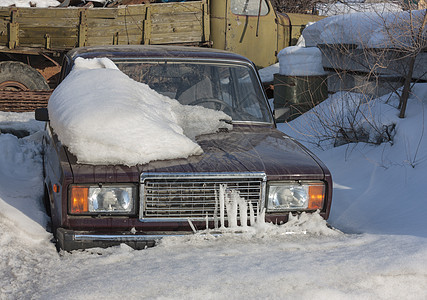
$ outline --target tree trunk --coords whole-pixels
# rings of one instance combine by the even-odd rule
[[[409,69],[407,74],[406,75],[405,79],[402,93],[400,97],[399,107],[400,109],[399,118],[404,118],[405,116],[406,109],[409,96],[411,88],[411,83],[415,62],[416,58],[416,54],[415,56],[411,56],[409,64]]]

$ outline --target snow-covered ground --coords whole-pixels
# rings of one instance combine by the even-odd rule
[[[396,122],[396,133],[393,145],[389,143],[376,146],[363,144],[326,147],[320,150],[306,143],[330,167],[335,183],[331,215],[329,222],[335,229],[329,229],[319,215],[303,216],[282,228],[264,225],[242,235],[226,235],[218,238],[196,235],[183,238],[165,238],[159,246],[141,251],[135,251],[126,246],[58,254],[50,240],[51,236],[45,229],[48,220],[41,205],[42,191],[42,177],[40,147],[40,124],[34,121],[31,113],[20,114],[0,113],[0,127],[15,126],[31,132],[30,136],[20,139],[8,134],[0,134],[0,253],[0,299],[94,299],[98,298],[113,299],[124,297],[131,299],[196,299],[251,298],[284,299],[288,298],[309,299],[425,299],[427,295],[427,199],[425,192],[427,138],[424,136],[427,95],[427,84],[419,84],[414,88],[415,94],[410,100],[406,119],[391,118]],[[289,125],[279,124],[280,129],[297,138],[305,138],[290,128],[298,127],[299,118]],[[382,104],[373,107],[389,108],[388,114],[398,113],[391,105],[378,100]]]

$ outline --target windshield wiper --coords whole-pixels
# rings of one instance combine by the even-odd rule
[[[227,124],[233,125],[231,124],[233,124],[232,120],[224,119],[222,119],[218,120],[226,123]]]

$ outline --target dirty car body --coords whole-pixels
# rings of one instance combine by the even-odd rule
[[[163,236],[190,234],[195,230],[216,229],[220,226],[227,226],[227,212],[223,212],[223,224],[218,224],[221,212],[217,202],[221,187],[228,191],[237,191],[258,216],[265,211],[265,221],[281,224],[287,221],[289,214],[319,211],[323,218],[328,218],[331,205],[332,189],[331,174],[322,162],[296,141],[277,130],[256,69],[250,61],[238,55],[209,49],[155,46],[112,46],[81,48],[70,51],[66,56],[61,76],[62,80],[69,73],[77,57],[90,58],[107,57],[114,61],[119,69],[135,80],[146,83],[154,90],[177,100],[186,105],[201,105],[212,109],[221,110],[232,117],[233,129],[200,136],[195,139],[205,153],[182,159],[155,161],[145,164],[133,166],[115,165],[95,165],[78,163],[76,157],[60,141],[48,122],[44,142],[44,163],[46,202],[52,218],[52,229],[59,247],[68,251],[81,248],[104,247],[125,243],[137,249],[153,246]],[[249,224],[249,218],[237,221],[239,226]],[[78,198],[84,205],[76,206],[73,202]],[[107,197],[110,202],[109,207],[103,203]],[[38,120],[48,119],[39,115]]]

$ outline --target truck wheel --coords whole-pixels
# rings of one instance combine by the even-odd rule
[[[51,90],[47,82],[41,74],[36,70],[30,66],[18,61],[4,61],[0,63],[0,90],[18,91],[35,90]]]

